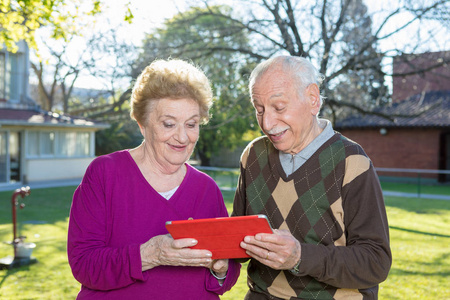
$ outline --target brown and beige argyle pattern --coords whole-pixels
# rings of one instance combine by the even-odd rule
[[[284,174],[279,158],[278,152],[267,137],[260,138],[251,143],[244,152],[241,158],[241,176],[235,200],[233,215],[247,215],[262,214],[266,215],[274,229],[287,229],[302,243],[342,246],[346,245],[344,218],[341,190],[344,185],[349,183],[357,176],[369,168],[370,161],[359,146],[339,134],[335,134],[332,138],[325,143],[305,164],[288,177]],[[250,288],[255,291],[275,296],[282,299],[364,299],[358,290],[349,290],[339,289],[322,283],[309,276],[294,276],[290,272],[271,269],[255,260],[251,260],[248,269],[248,278]],[[359,171],[349,174],[345,172],[346,164],[360,164],[354,169]]]

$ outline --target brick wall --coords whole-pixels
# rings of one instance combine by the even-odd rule
[[[360,144],[371,159],[375,167],[390,168],[428,169],[439,170],[439,143],[440,131],[437,129],[387,129],[387,135],[381,135],[379,129],[353,129],[351,130],[340,130],[342,134]],[[416,174],[411,174],[408,176],[416,176]],[[401,175],[395,174],[402,177],[404,174]],[[428,176],[432,178],[437,176]]]

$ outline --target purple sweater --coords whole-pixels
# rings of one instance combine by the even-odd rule
[[[68,237],[68,258],[74,277],[83,285],[77,299],[219,299],[218,296],[229,290],[236,283],[241,265],[230,259],[228,273],[224,283],[221,287],[217,280],[210,274],[209,269],[201,267],[183,267],[161,266],[142,272],[141,267],[140,246],[154,236],[168,233],[165,227],[165,221],[193,218],[195,219],[228,216],[220,190],[210,177],[186,164],[187,170],[185,178],[173,196],[168,201],[160,195],[150,186],[127,150],[123,150],[97,158],[90,164],[80,185],[75,191],[70,214]]]

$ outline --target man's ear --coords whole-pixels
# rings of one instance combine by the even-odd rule
[[[306,89],[306,91],[308,98],[310,102],[311,111],[312,115],[317,116],[320,111],[321,104],[319,87],[315,84],[314,83],[309,85]]]

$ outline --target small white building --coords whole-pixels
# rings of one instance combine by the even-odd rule
[[[0,190],[11,190],[24,185],[42,184],[48,182],[80,181],[88,165],[95,156],[95,132],[110,126],[106,124],[93,122],[85,119],[69,117],[42,110],[29,96],[29,52],[26,43],[20,42],[18,53],[10,53],[4,49],[0,49]]]

